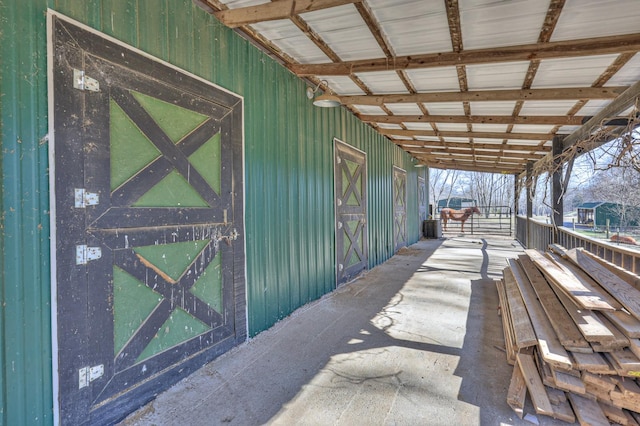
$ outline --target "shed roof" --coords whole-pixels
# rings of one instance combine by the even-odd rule
[[[579,209],[594,209],[606,203],[602,202],[585,202],[576,207]]]

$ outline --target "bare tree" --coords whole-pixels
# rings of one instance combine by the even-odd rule
[[[440,169],[432,169],[428,170],[430,174],[429,178],[430,194],[432,198],[432,204],[434,207],[434,214],[437,207],[438,201],[442,199],[450,199],[460,175],[460,172],[456,170]]]
[[[623,167],[619,166],[605,170],[601,170],[594,175],[592,179],[591,184],[585,191],[587,197],[592,199],[592,201],[600,201],[614,204],[613,210],[619,219],[620,227],[625,228],[629,223],[640,221],[640,173],[633,166]]]

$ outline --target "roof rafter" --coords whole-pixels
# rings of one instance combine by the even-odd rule
[[[537,141],[549,140],[553,138],[553,134],[539,133],[513,133],[491,132],[478,132],[456,131],[443,131],[415,130],[389,129],[380,128],[379,131],[382,135],[411,137],[420,136],[439,136],[446,137],[473,138],[496,139],[530,140]]]
[[[456,116],[450,115],[396,115],[392,116],[380,115],[361,115],[357,117],[364,122],[371,122],[392,124],[411,123],[447,123],[470,124],[523,124],[546,125],[581,125],[585,116],[519,116],[515,117],[506,115],[474,116],[468,116],[460,115]]]
[[[450,102],[479,101],[550,100],[600,99],[610,99],[615,98],[626,90],[626,87],[579,87],[573,88],[532,89],[524,90],[517,89],[513,90],[491,90],[460,92],[438,92],[407,94],[365,95],[339,96],[342,104],[379,106],[388,103]]]
[[[443,147],[454,148],[469,149],[469,143],[451,142],[428,141],[414,140],[404,140],[392,139],[392,142],[403,147],[411,147],[434,148],[432,147],[441,148]],[[542,152],[549,152],[552,147],[533,145],[511,144],[507,145],[499,144],[486,144],[478,143],[473,146],[478,149],[501,151],[519,151]]]
[[[548,42],[496,48],[465,50],[458,52],[444,52],[428,54],[396,57],[391,60],[387,58],[379,58],[336,63],[312,64],[292,64],[288,66],[291,71],[300,76],[317,75],[336,76],[362,72],[387,71],[402,69],[414,69],[464,65],[537,60],[624,53],[640,51],[640,33],[555,42]]]
[[[289,18],[298,14],[340,6],[347,4],[358,3],[362,0],[280,0],[262,4],[218,11],[213,13],[224,25],[233,28],[262,22]]]

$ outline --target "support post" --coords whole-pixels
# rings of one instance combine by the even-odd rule
[[[553,212],[552,216],[554,227],[554,236],[557,236],[557,227],[562,226],[564,214],[563,207],[563,190],[562,185],[563,181],[562,176],[562,160],[561,155],[563,151],[563,137],[554,136],[552,143],[552,150],[554,169],[552,176],[552,206]],[[558,239],[554,237],[555,243]]]
[[[533,187],[532,189],[533,171],[533,161],[528,161],[526,167],[526,182],[527,186],[526,191],[526,218],[527,223],[526,242],[526,247],[530,249],[531,233],[531,224],[532,212],[533,208],[532,203]]]
[[[513,208],[511,216],[513,217],[513,224],[515,231],[516,238],[518,235],[518,218],[517,220],[520,194],[521,189],[520,187],[519,176],[516,172],[514,175],[514,199]]]

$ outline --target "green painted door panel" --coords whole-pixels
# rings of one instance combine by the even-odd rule
[[[367,168],[366,155],[362,152],[343,142],[334,140],[334,162],[336,229],[336,273],[338,285],[352,280],[367,268],[368,263],[367,216],[367,197],[366,184]]]
[[[56,18],[56,57],[54,86],[56,139],[55,176],[57,259],[56,269],[60,414],[63,424],[112,423],[129,410],[246,338],[242,188],[242,104],[237,97],[103,38]],[[99,91],[82,91],[72,86],[74,69],[79,69],[99,83]],[[95,195],[84,204],[76,205],[78,188]]]

